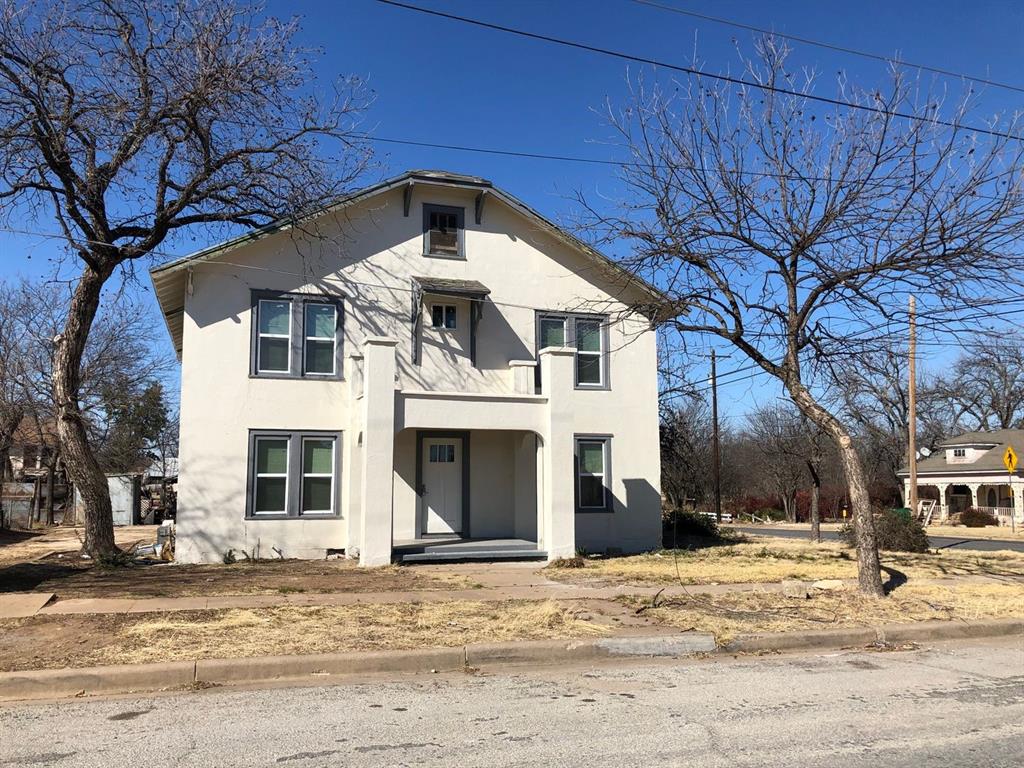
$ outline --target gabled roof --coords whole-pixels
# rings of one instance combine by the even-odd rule
[[[1002,459],[1007,445],[1012,445],[1019,454],[1024,450],[1024,430],[1014,429],[1001,430],[968,432],[941,442],[936,446],[940,449],[968,446],[988,449],[973,462],[952,464],[946,461],[945,450],[938,450],[917,463],[918,474],[969,474],[983,472],[1006,472]],[[897,473],[901,476],[909,474],[909,467],[904,467]]]
[[[426,185],[477,190],[482,193],[494,197],[531,220],[557,239],[577,250],[607,270],[609,277],[621,280],[624,287],[634,288],[649,297],[653,307],[666,300],[664,295],[655,287],[627,270],[591,246],[562,229],[520,200],[484,178],[438,170],[412,170],[367,187],[304,217],[305,221],[358,203],[398,188],[409,188],[413,185]],[[296,219],[289,218],[276,221],[231,239],[151,269],[150,274],[158,300],[176,351],[181,356],[185,288],[189,267],[275,233],[288,230],[300,222]]]

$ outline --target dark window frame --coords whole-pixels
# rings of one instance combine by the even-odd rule
[[[580,383],[579,378],[578,351],[574,358],[574,389],[579,390],[605,391],[611,389],[609,316],[601,314],[539,310],[535,314],[535,354],[537,361],[535,378],[538,392],[541,391],[541,369],[539,355],[541,348],[541,324],[544,319],[561,319],[565,324],[565,347],[576,349],[576,321],[588,321],[600,323],[600,339],[601,343],[600,358],[601,383]]]
[[[342,517],[341,508],[343,431],[311,430],[250,429],[248,440],[245,519],[251,521],[274,520],[299,520],[338,519]],[[288,467],[286,485],[286,509],[284,513],[258,513],[254,512],[256,476],[256,442],[263,438],[288,440]],[[334,441],[332,502],[333,512],[315,512],[301,513],[303,477],[302,452],[305,439],[330,439]]]
[[[423,253],[424,257],[454,260],[465,260],[465,208],[428,203],[423,203]],[[430,241],[430,217],[432,213],[441,213],[455,215],[457,223],[457,252],[453,254],[432,252]]]
[[[251,327],[249,377],[264,379],[298,379],[332,381],[344,380],[344,295],[260,290],[251,290],[250,323]],[[259,371],[259,314],[261,301],[285,301],[290,303],[290,322],[289,371]],[[334,306],[336,325],[334,344],[334,372],[330,374],[306,372],[306,307],[311,304],[328,304]]]
[[[608,434],[574,434],[574,505],[576,514],[601,513],[614,513],[614,497],[612,491],[612,444],[613,436]],[[604,502],[602,506],[582,507],[580,501],[580,484],[582,476],[580,460],[580,443],[601,443],[603,450],[603,465],[602,481],[604,492]]]
[[[453,331],[458,330],[458,305],[451,303],[432,302],[430,305],[430,311],[431,329],[443,331]],[[435,325],[433,316],[435,308],[441,308],[442,312],[442,325]],[[454,325],[447,326],[449,308],[452,312]]]

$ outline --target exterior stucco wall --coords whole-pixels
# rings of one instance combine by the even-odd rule
[[[179,488],[178,556],[181,561],[219,561],[227,548],[271,554],[275,546],[288,557],[321,557],[327,548],[352,548],[365,489],[359,488],[361,423],[349,357],[371,336],[396,339],[397,389],[466,393],[512,393],[511,360],[535,359],[535,310],[602,312],[614,316],[622,307],[592,262],[495,199],[486,204],[481,226],[473,218],[474,192],[416,185],[408,218],[403,215],[402,191],[387,192],[341,214],[321,218],[315,237],[283,232],[229,251],[212,261],[196,264],[185,304],[182,364],[181,464]],[[575,516],[578,543],[594,551],[612,547],[628,550],[657,546],[660,512],[655,339],[639,318],[614,322],[609,329],[611,391],[565,390],[555,394],[571,415],[573,433],[611,434],[614,513]],[[342,431],[341,517],[327,520],[245,520],[248,437],[250,429]],[[344,296],[345,381],[250,378],[251,290],[326,293]],[[411,279],[417,275],[477,280],[492,289],[478,327],[477,368],[469,363],[468,302],[459,303],[459,330],[446,338],[429,327],[429,296],[423,309],[422,364],[411,363]],[[514,468],[536,461],[536,452],[523,453],[511,442],[489,447],[485,438],[480,450],[502,466],[506,475],[489,479],[500,484],[502,499],[483,505],[498,517],[513,516],[516,533],[536,526],[536,499],[532,514],[514,500],[533,493]],[[422,203],[466,207],[465,261],[422,256]],[[395,442],[394,535],[414,532],[403,510],[415,507],[414,481],[399,466],[415,454],[414,429]],[[494,428],[534,429],[502,418],[505,404],[489,404]],[[483,478],[498,468],[475,461],[470,476]],[[418,427],[449,428],[439,405],[437,423]]]

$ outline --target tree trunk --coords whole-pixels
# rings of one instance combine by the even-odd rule
[[[810,507],[811,539],[816,543],[820,543],[821,539],[820,528],[820,490],[821,484],[815,460],[807,460],[807,466],[812,478],[812,485],[810,499]]]
[[[46,526],[54,526],[54,490],[55,476],[53,460],[52,457],[50,461],[47,465],[46,484],[47,489],[46,498]]]
[[[818,403],[800,381],[789,380],[786,385],[791,397],[803,413],[830,436],[838,448],[847,482],[853,517],[858,563],[858,578],[859,590],[865,595],[883,597],[885,593],[881,577],[881,569],[874,523],[864,470],[850,435],[842,423]]]
[[[81,276],[72,298],[63,332],[56,340],[53,369],[53,384],[57,410],[57,427],[63,459],[70,479],[78,489],[84,505],[85,534],[82,552],[94,559],[110,556],[118,551],[114,541],[112,513],[107,480],[90,447],[78,400],[81,362],[87,339],[98,308],[103,285],[111,271],[87,267]]]

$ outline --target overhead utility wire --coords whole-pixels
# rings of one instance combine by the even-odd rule
[[[934,117],[929,117],[884,109],[828,97],[805,93],[786,88],[754,82],[727,75],[711,73],[692,67],[674,64],[651,58],[506,26],[458,15],[421,7],[394,0],[375,0],[379,3],[401,9],[459,22],[465,24],[513,35],[661,68],[694,76],[717,80],[764,91],[823,103],[843,108],[883,115],[1012,140],[1024,140],[1024,136],[994,129],[964,125]]]
[[[818,40],[780,32],[732,20],[649,0],[628,0],[631,2],[656,9],[736,28],[777,37],[846,54],[854,55],[886,63],[895,63],[909,67],[938,74],[967,80],[981,84],[1024,93],[1024,87],[919,63],[909,61],[891,56],[887,56]]]

